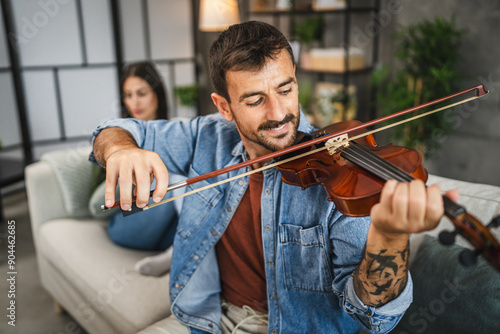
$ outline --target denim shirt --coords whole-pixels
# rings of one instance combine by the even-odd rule
[[[370,222],[369,217],[355,218],[342,215],[327,198],[324,188],[319,185],[305,189],[284,183],[276,167],[264,171],[263,191],[261,201],[262,230],[269,315],[269,333],[357,333],[361,328],[374,333],[388,332],[397,324],[412,300],[412,281],[410,276],[405,288],[399,297],[378,308],[365,306],[354,292],[353,274],[361,260]],[[184,198],[176,235],[170,275],[171,310],[178,320],[190,328],[191,333],[221,333],[221,285],[215,246],[228,225],[249,183],[248,176],[210,188]],[[157,152],[169,171],[191,178],[245,161],[247,157],[242,141],[233,123],[226,122],[220,115],[210,115],[187,121],[144,121],[119,119],[106,121],[95,130],[94,137],[104,128],[117,126],[128,130],[141,148]],[[188,191],[246,172],[247,167],[188,186]],[[301,112],[299,131],[310,134],[314,130]],[[90,159],[96,162],[92,152]]]

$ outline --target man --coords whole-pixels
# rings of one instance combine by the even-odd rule
[[[305,190],[283,183],[279,171],[272,169],[211,188],[185,198],[175,239],[170,286],[172,316],[162,323],[165,333],[199,333],[229,333],[237,328],[239,333],[357,333],[361,327],[370,332],[388,332],[395,326],[412,300],[412,283],[407,268],[409,234],[434,228],[444,211],[439,187],[426,187],[419,180],[405,185],[387,181],[379,203],[372,208],[371,217],[355,218],[343,216],[327,198],[322,186],[314,186]],[[114,189],[119,182],[121,208],[130,209],[132,184],[136,184],[136,204],[140,207],[147,205],[152,175],[158,180],[152,199],[158,202],[166,193],[169,170],[190,178],[291,146],[302,134],[314,131],[299,109],[297,84],[292,51],[286,39],[276,28],[261,22],[248,22],[232,26],[218,37],[210,51],[210,71],[215,90],[212,99],[220,114],[197,118],[188,122],[116,120],[105,123],[95,131],[94,156],[107,170],[106,206],[114,202]],[[197,188],[246,172],[247,168],[189,186]],[[252,169],[270,162],[253,163]]]

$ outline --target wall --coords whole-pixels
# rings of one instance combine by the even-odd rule
[[[6,37],[2,21],[0,29],[0,117],[0,137],[6,149],[1,152],[1,156],[19,155],[22,139],[7,49],[8,42],[16,46],[21,66],[29,129],[36,159],[44,152],[62,146],[72,146],[86,143],[93,130],[102,121],[108,118],[119,117],[120,100],[111,10],[111,1],[97,0],[8,0],[12,6],[15,32]],[[174,86],[193,84],[196,80],[191,1],[161,0],[118,0],[123,58],[124,63],[148,59],[156,64],[167,86],[170,114],[174,116],[195,116],[195,108],[183,108],[176,103],[172,93]]]
[[[450,118],[455,131],[447,137],[430,138],[429,143],[430,150],[434,148],[434,142],[439,141],[442,146],[433,156],[425,161],[426,168],[434,174],[466,181],[500,185],[500,174],[497,169],[500,164],[500,85],[500,67],[497,62],[500,57],[500,41],[498,35],[500,28],[500,1],[496,0],[473,1],[461,0],[445,0],[441,1],[425,0],[382,0],[380,17],[377,23],[372,14],[356,14],[352,16],[350,38],[351,45],[364,49],[366,54],[370,54],[373,46],[373,37],[378,36],[380,40],[379,49],[379,62],[395,65],[393,59],[394,52],[393,35],[398,27],[405,26],[427,19],[432,20],[438,16],[448,19],[455,17],[458,28],[464,28],[469,31],[463,38],[461,49],[462,60],[459,67],[465,79],[457,85],[463,89],[483,83],[491,91],[488,96],[455,109],[454,116]],[[351,80],[358,88],[359,110],[358,118],[364,121],[369,113],[369,75],[354,75]],[[342,32],[342,16],[326,15],[327,30],[326,36],[330,46],[339,43],[339,36]],[[244,19],[262,20],[277,26],[288,36],[288,21],[282,17],[277,21],[265,16],[244,17]],[[369,5],[372,1],[352,1],[355,6]],[[326,81],[339,82],[339,77],[325,76]]]
[[[442,148],[426,161],[426,166],[430,172],[442,176],[475,182],[500,185],[500,174],[497,169],[500,164],[500,97],[500,66],[497,61],[500,57],[500,41],[498,35],[500,28],[500,1],[494,0],[483,1],[451,0],[436,1],[428,0],[400,0],[398,1],[384,1],[382,7],[389,13],[388,9],[393,7],[394,2],[400,4],[396,15],[385,15],[385,22],[381,31],[381,60],[386,63],[392,63],[392,56],[394,49],[391,37],[396,27],[409,25],[425,19],[431,20],[438,16],[448,19],[454,16],[458,27],[468,29],[468,33],[463,38],[461,49],[462,60],[459,67],[465,79],[458,85],[464,89],[483,83],[490,91],[490,95],[455,110],[453,120],[454,133],[448,137],[434,139],[442,142]]]
[[[36,146],[35,157],[52,148],[61,136],[74,137],[88,136],[96,124],[105,118],[118,116],[118,96],[109,2],[94,0],[43,0],[39,1],[17,0],[11,2],[14,10],[17,34],[21,42],[19,49],[23,75],[32,141],[50,143]],[[381,30],[377,32],[380,38],[380,60],[391,64],[394,48],[391,37],[396,27],[439,16],[447,18],[455,16],[458,26],[469,30],[463,41],[462,50],[464,59],[460,66],[466,79],[460,85],[465,88],[483,82],[492,93],[477,104],[462,110],[455,122],[456,132],[443,140],[442,149],[425,163],[431,173],[464,180],[500,185],[500,175],[497,171],[500,160],[499,106],[500,68],[497,64],[500,54],[497,32],[500,25],[500,2],[496,0],[476,1],[387,0],[382,2]],[[120,0],[124,60],[128,62],[148,58],[155,60],[170,89],[175,85],[193,83],[196,75],[194,63],[184,62],[175,66],[163,60],[184,57],[196,57],[199,63],[201,92],[200,114],[216,112],[210,99],[211,87],[205,60],[209,47],[217,34],[196,31],[200,53],[196,54],[190,41],[192,30],[190,1],[160,0]],[[11,76],[8,70],[7,40],[1,24],[0,29],[0,133],[4,146],[20,144],[21,136]],[[351,43],[371,47],[368,36],[373,35],[370,24],[364,18],[352,23]],[[242,20],[252,19],[273,20],[268,18],[246,16],[242,9]],[[67,66],[55,71],[49,67],[55,64]],[[169,90],[169,99],[172,109],[175,102]],[[367,85],[366,78],[359,78],[360,85]],[[248,8],[246,0],[239,3],[244,8]],[[80,3],[82,12],[79,18],[77,8]],[[286,34],[286,19],[282,28]],[[82,61],[92,66],[82,67]],[[365,107],[369,101],[359,101]],[[58,85],[61,95],[56,94]]]

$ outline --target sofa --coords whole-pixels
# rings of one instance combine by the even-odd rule
[[[29,210],[41,284],[61,307],[70,314],[88,333],[111,334],[135,333],[170,315],[169,274],[159,277],[144,276],[134,270],[135,263],[145,257],[157,254],[157,252],[139,251],[121,247],[113,243],[108,237],[106,230],[106,221],[91,217],[88,204],[91,195],[92,165],[88,160],[90,145],[45,153],[39,161],[26,167],[25,176]]]
[[[87,160],[91,147],[83,146],[45,153],[39,161],[27,166],[25,171],[27,195],[41,284],[66,311],[89,333],[109,334],[116,333],[135,333],[148,327],[153,330],[156,322],[170,315],[169,287],[169,274],[159,277],[143,276],[134,270],[134,264],[139,260],[155,253],[122,248],[111,242],[106,233],[106,222],[90,216],[88,205],[93,165]],[[411,236],[410,264],[415,286],[414,302],[394,332],[401,333],[473,333],[492,332],[493,320],[498,318],[500,307],[500,274],[480,258],[475,267],[465,268],[458,263],[457,254],[468,244],[461,238],[457,237],[457,245],[442,247],[435,238],[441,230],[450,228],[451,224],[444,217],[437,230]],[[443,190],[455,188],[461,192],[460,202],[485,223],[500,212],[500,187],[464,182],[431,175],[428,184],[439,183]],[[486,331],[473,331],[483,327]],[[495,236],[500,237],[499,231],[495,231]]]

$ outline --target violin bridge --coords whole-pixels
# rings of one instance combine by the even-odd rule
[[[344,134],[330,139],[324,144],[327,148],[329,154],[332,155],[336,154],[339,149],[348,147],[349,145],[349,139],[347,134]]]

